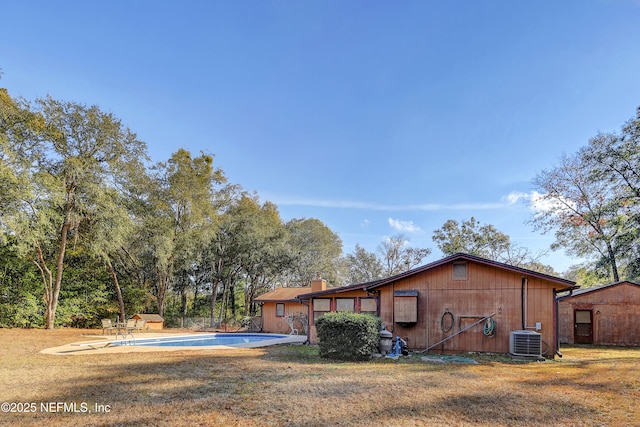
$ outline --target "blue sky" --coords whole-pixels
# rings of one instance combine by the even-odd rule
[[[345,254],[352,251],[356,243],[374,252],[385,237],[404,233],[412,246],[432,247],[431,262],[441,256],[430,237],[447,219],[466,220],[472,216],[510,235],[513,241],[534,251],[547,248],[554,238],[537,233],[526,223],[532,212],[526,202],[532,191],[531,179],[541,170],[551,167],[563,153],[573,153],[599,132],[617,132],[640,104],[640,0],[439,1],[119,1],[22,1],[3,1],[0,31],[0,86],[8,88],[11,95],[33,99],[46,96],[93,105],[114,113],[146,142],[154,162],[165,160],[179,148],[212,153],[229,180],[277,204],[283,218],[318,218],[342,237]],[[542,260],[560,272],[577,262],[556,251]]]

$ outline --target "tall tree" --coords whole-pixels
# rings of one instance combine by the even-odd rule
[[[433,240],[445,255],[451,255],[460,252],[495,260],[499,259],[501,254],[505,252],[510,245],[510,237],[496,229],[493,225],[487,224],[483,225],[472,216],[469,221],[462,221],[462,223],[452,219],[446,221],[440,229],[434,230]]]
[[[538,203],[545,208],[537,210],[531,222],[536,228],[545,232],[555,230],[556,241],[551,248],[565,248],[568,253],[581,257],[589,257],[595,255],[606,264],[613,281],[620,281],[618,258],[626,246],[624,231],[629,217],[620,213],[623,206],[619,197],[611,189],[607,181],[600,179],[594,179],[594,175],[582,155],[579,153],[572,156],[564,155],[556,167],[540,172],[533,182],[542,195]]]
[[[233,241],[236,258],[240,261],[242,273],[244,277],[245,316],[255,315],[256,308],[253,304],[253,299],[260,294],[272,288],[281,275],[281,271],[288,266],[288,253],[286,249],[286,230],[275,205],[269,202],[260,205],[257,197],[250,197],[245,194],[229,212],[235,224],[235,233]]]
[[[427,248],[415,248],[408,246],[408,240],[405,235],[401,234],[387,238],[383,241],[378,249],[381,256],[381,261],[384,266],[383,273],[386,276],[392,276],[409,270],[419,265],[432,251]]]
[[[152,189],[150,200],[152,207],[150,215],[146,217],[146,226],[150,239],[148,250],[154,266],[155,278],[155,294],[160,315],[163,315],[166,295],[176,271],[189,271],[198,254],[204,250],[215,230],[217,215],[214,209],[215,188],[226,181],[223,171],[213,167],[213,156],[203,153],[195,158],[186,150],[180,148],[167,163],[159,163],[156,167],[156,187]]]
[[[619,248],[616,260],[624,267],[626,279],[633,280],[640,276],[640,106],[636,111],[636,115],[630,119],[623,125],[620,134],[609,133],[605,134],[601,133],[590,140],[588,145],[580,150],[579,154],[585,166],[589,171],[592,180],[601,182],[611,196],[610,208],[614,209],[617,215],[614,221],[619,229],[616,243]],[[609,264],[607,257],[601,257],[600,264]]]
[[[122,258],[117,254],[128,246],[128,241],[133,234],[134,224],[132,216],[127,209],[121,193],[113,189],[105,189],[101,197],[96,200],[95,207],[87,217],[87,227],[85,227],[87,238],[86,244],[90,254],[103,262],[112,282],[117,301],[119,316],[122,320],[126,319],[125,303],[117,270],[118,262]]]
[[[317,274],[321,274],[329,283],[336,284],[338,280],[338,273],[340,266],[340,258],[342,251],[342,241],[334,232],[318,219],[293,219],[286,223],[289,236],[289,245],[290,255],[294,261],[294,265],[290,269],[290,283],[299,286],[308,286]]]
[[[365,249],[358,244],[356,244],[354,252],[345,256],[345,261],[348,272],[347,280],[349,284],[353,284],[364,283],[383,278],[384,276],[384,267],[382,262],[376,253],[370,252]]]
[[[13,99],[5,88],[0,88],[0,225],[4,231],[0,236],[2,240],[9,231],[8,219],[25,211],[28,207],[28,201],[35,190],[34,183],[31,178],[32,171],[30,165],[43,155],[42,148],[37,142],[40,136],[44,131],[44,121],[41,115],[31,111],[28,103],[23,99]]]
[[[444,255],[452,255],[456,253],[465,253],[544,273],[549,274],[553,272],[553,268],[538,262],[544,253],[533,254],[531,251],[512,242],[510,236],[500,231],[494,226],[490,224],[482,224],[472,216],[469,220],[460,222],[452,219],[446,221],[440,229],[434,230],[433,240]]]
[[[23,191],[19,196],[21,208],[7,219],[6,224],[18,238],[23,252],[28,254],[40,272],[46,305],[45,326],[49,329],[53,328],[63,278],[64,264],[68,238],[73,237],[88,214],[94,210],[98,200],[124,170],[146,157],[146,146],[112,114],[103,112],[96,106],[88,107],[77,103],[60,101],[48,97],[37,101],[34,113],[44,125],[38,135],[30,135],[22,139],[24,122],[14,127],[12,132],[5,132],[5,138],[11,143],[15,140],[17,144],[8,158],[17,158],[15,164],[21,167],[18,177],[28,175],[31,185],[30,191]],[[30,105],[25,105],[24,110],[31,112]]]

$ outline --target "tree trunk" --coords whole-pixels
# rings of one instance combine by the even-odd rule
[[[40,272],[44,290],[44,299],[47,306],[45,314],[45,325],[51,324],[50,311],[51,304],[50,302],[53,296],[53,277],[52,273],[47,266],[44,257],[41,247],[36,243],[34,247],[37,256],[35,260],[32,260],[35,265],[36,265]]]
[[[117,276],[115,271],[109,258],[107,256],[106,262],[108,271],[111,276],[116,292],[118,302],[119,310],[120,322],[124,322],[126,318],[124,302],[121,290]]]
[[[168,276],[161,272],[158,274],[157,295],[156,294],[158,309],[158,314],[162,317],[163,315],[166,292],[167,287],[168,283]]]
[[[213,328],[215,327],[215,308],[218,290],[219,281],[215,281],[212,285],[211,299],[210,306],[210,327]]]
[[[231,315],[234,320],[236,316],[236,311],[235,290],[235,284],[231,284],[229,291],[229,298],[228,296],[229,301],[229,305],[231,309]]]
[[[60,240],[56,265],[56,273],[54,282],[47,287],[45,297],[47,304],[45,315],[45,328],[49,330],[54,329],[57,306],[61,285],[64,266],[64,259],[66,251],[66,245],[69,226],[69,222],[68,220],[71,209],[67,207],[67,214],[65,217],[65,222],[62,227],[61,231]],[[44,258],[40,252],[39,256],[44,267]]]
[[[607,242],[607,252],[608,250],[609,261],[611,265],[611,269],[613,277],[613,282],[615,283],[620,282],[615,253],[609,242]]]
[[[197,309],[199,296],[199,287],[197,284],[194,289],[194,295],[192,303],[192,312],[194,312],[195,313]]]
[[[229,286],[228,282],[224,282],[223,285],[223,292],[220,311],[219,314],[219,322],[217,323],[221,324],[223,320],[226,320],[226,314],[227,306],[228,302]]]
[[[187,299],[187,293],[186,289],[182,288],[180,292],[181,302],[181,313],[182,317],[187,317],[188,310]]]

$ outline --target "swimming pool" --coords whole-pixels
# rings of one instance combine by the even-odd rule
[[[113,353],[147,352],[151,351],[158,352],[184,350],[204,350],[208,351],[238,348],[254,348],[282,344],[304,344],[308,338],[303,335],[294,335],[259,333],[186,333],[182,334],[162,333],[149,333],[150,337],[146,333],[132,337],[128,336],[125,340],[117,337],[102,337],[102,340],[83,341],[41,350],[40,353],[47,354],[86,354],[86,352]]]
[[[136,346],[187,347],[218,346],[249,347],[271,345],[285,339],[289,338],[289,335],[269,334],[226,333],[211,333],[209,334],[187,335],[178,336],[132,339],[117,340],[112,342],[110,346],[116,346],[131,345]]]

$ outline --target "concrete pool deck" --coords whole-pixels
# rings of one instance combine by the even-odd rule
[[[129,345],[125,345],[111,346],[110,344],[117,341],[123,341],[127,342],[132,340],[150,338],[173,337],[181,336],[186,337],[191,336],[195,337],[202,336],[204,333],[157,333],[146,332],[124,339],[116,339],[116,336],[107,336],[98,334],[94,335],[87,335],[86,338],[91,338],[91,340],[81,341],[71,343],[56,347],[47,348],[40,351],[41,354],[62,355],[112,354],[127,353],[150,352],[183,351],[191,351],[195,350],[204,351],[214,351],[247,348],[255,348],[283,344],[303,344],[308,338],[303,335],[288,335],[284,337],[271,340],[265,340],[254,342],[229,345],[201,346],[153,346],[147,345],[143,346]],[[225,333],[217,333],[220,335],[225,335]],[[258,335],[254,333],[252,335]]]

